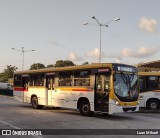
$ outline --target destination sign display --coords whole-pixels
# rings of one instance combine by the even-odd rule
[[[47,76],[55,75],[55,72],[50,72],[52,73],[46,73],[46,77]]]
[[[22,77],[29,77],[29,74],[23,74]]]
[[[110,73],[111,72],[111,68],[99,68],[97,69],[91,69],[91,74],[102,73]]]
[[[117,67],[118,71],[133,72],[133,68],[129,67],[125,67],[119,66]]]
[[[104,68],[102,69],[98,69],[98,72],[110,72],[110,69],[108,68]]]
[[[115,64],[117,65],[113,65],[113,70],[115,71],[126,72],[130,72],[133,73],[131,72],[136,73],[138,71],[136,67],[132,66],[122,65],[124,64],[120,65],[122,64]]]

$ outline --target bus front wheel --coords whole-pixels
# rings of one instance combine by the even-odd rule
[[[90,110],[90,106],[89,102],[85,101],[83,101],[80,105],[80,109],[79,107],[80,113],[84,116],[92,116],[93,114],[94,113]]]
[[[159,101],[157,100],[151,100],[149,101],[148,101],[147,105],[147,109],[153,110],[157,110],[159,107]]]
[[[38,100],[36,96],[34,96],[34,98],[33,96],[31,100],[32,106],[34,109],[42,109],[44,107],[42,105],[38,105]]]

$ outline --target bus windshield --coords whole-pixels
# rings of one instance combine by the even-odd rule
[[[138,76],[135,74],[118,73],[117,73],[115,75],[114,88],[116,96],[123,102],[132,102],[137,100],[138,98]]]

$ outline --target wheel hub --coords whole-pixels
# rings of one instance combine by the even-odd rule
[[[84,105],[83,107],[83,111],[86,112],[88,112],[89,108],[89,106],[88,105]]]
[[[150,107],[153,109],[157,109],[157,104],[155,103],[151,103]]]

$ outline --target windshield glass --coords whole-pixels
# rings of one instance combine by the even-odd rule
[[[117,73],[115,76],[114,87],[115,93],[116,95],[121,101],[126,102],[136,101],[138,98],[138,76],[135,74],[118,73]]]

